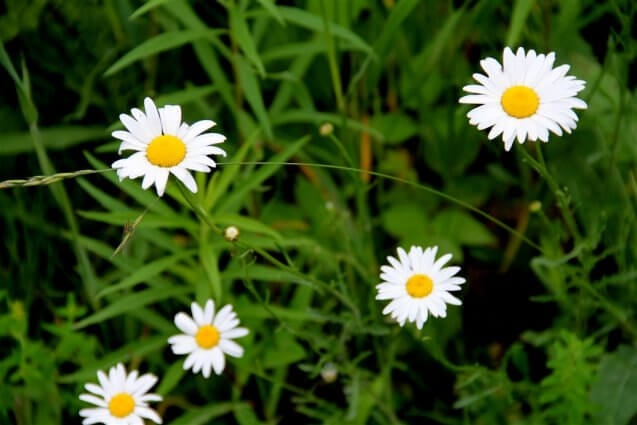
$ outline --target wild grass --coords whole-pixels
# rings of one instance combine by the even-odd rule
[[[6,0],[0,10],[0,136],[0,424],[38,425],[81,423],[79,395],[98,371],[119,362],[159,376],[157,409],[167,424],[508,424],[629,425],[637,418],[637,277],[635,72],[637,7],[631,0],[455,1],[393,0],[151,0],[147,1]],[[557,52],[557,64],[571,64],[569,73],[588,82],[580,97],[588,103],[574,132],[544,144],[527,142],[505,153],[501,142],[470,126],[458,99],[484,56],[500,58],[504,46]],[[139,180],[120,182],[111,167],[119,144],[109,134],[120,127],[118,115],[140,105],[147,95],[159,104],[181,104],[186,122],[212,118],[226,137],[227,156],[211,174],[197,173],[198,192],[193,195],[171,180],[163,198],[141,189]],[[464,305],[450,307],[447,319],[430,318],[420,332],[412,323],[402,328],[381,314],[384,304],[375,300],[380,265],[400,246],[436,246],[452,255],[467,281],[460,296]],[[250,334],[240,340],[245,357],[230,360],[223,374],[206,379],[182,370],[183,358],[171,354],[166,338],[177,333],[172,317],[193,302],[209,299],[233,305]],[[236,242],[222,237],[227,225],[241,230]]]

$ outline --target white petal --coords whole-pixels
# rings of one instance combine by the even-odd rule
[[[214,121],[208,120],[201,120],[191,125],[183,140],[187,144],[194,138],[215,125]]]
[[[159,113],[161,118],[161,122],[163,129],[164,134],[178,136],[178,131],[180,130],[181,118],[181,110],[180,106],[174,105],[167,105],[159,109]],[[179,139],[183,141],[183,137]]]
[[[179,312],[175,317],[174,322],[177,327],[183,332],[189,335],[193,336],[197,333],[198,329],[197,325],[195,323],[189,316],[182,312]]]
[[[219,310],[219,311],[214,319],[213,324],[215,327],[219,328],[219,325],[226,321],[226,319],[233,313],[231,304],[227,304]]]
[[[494,96],[482,95],[466,95],[459,99],[459,103],[472,104],[491,104],[499,102],[499,98]]]
[[[218,346],[213,348],[210,352],[213,368],[216,374],[219,375],[222,373],[225,367],[225,358],[223,353]]]
[[[124,391],[127,392],[132,392],[135,386],[135,384],[137,380],[138,375],[138,371],[134,370],[126,377],[126,379],[124,385]]]
[[[142,189],[146,190],[151,186],[152,186],[155,181],[156,175],[155,167],[148,169],[145,175],[144,176],[142,183]]]
[[[174,175],[193,193],[197,193],[197,185],[195,181],[190,172],[179,166],[170,168],[170,172]]]
[[[226,152],[222,149],[218,147],[214,146],[205,146],[207,147],[203,147],[193,148],[191,151],[189,148],[189,156],[196,155],[220,155],[226,157]]]
[[[106,393],[103,388],[97,385],[91,383],[87,383],[86,385],[85,383],[85,389],[90,392],[97,395],[104,397],[106,396]]]
[[[238,326],[240,320],[232,318],[228,318],[217,326],[216,326],[220,333],[221,332],[225,332],[229,330]]]
[[[146,394],[139,397],[140,401],[145,403],[150,402],[159,402],[163,400],[163,396],[156,394]]]
[[[202,172],[206,172],[206,173],[211,171],[211,168],[196,161],[188,159],[184,159],[180,164],[180,167],[189,170]]]
[[[169,174],[169,170],[165,168],[160,167],[155,173],[155,183],[157,195],[161,197],[164,194],[168,179]]]
[[[195,137],[188,142],[188,147],[193,147],[198,146],[198,147],[211,145],[223,143],[227,139],[224,135],[217,133],[206,133]]]
[[[81,394],[79,397],[80,400],[96,405],[100,407],[104,407],[104,408],[108,406],[104,399],[88,394]]]
[[[153,410],[149,408],[140,406],[136,406],[134,412],[136,414],[144,418],[149,419],[154,422],[158,424],[162,424],[162,421],[158,414]]]
[[[184,371],[192,368],[194,364],[197,359],[200,352],[199,350],[195,351],[194,351],[188,355],[184,362],[183,367]]]
[[[144,100],[145,111],[149,127],[154,137],[161,135],[162,131],[161,123],[159,114],[155,105],[153,101],[148,96]]]
[[[189,335],[176,335],[172,336],[168,339],[168,343],[172,345],[172,349],[173,353],[179,355],[189,353],[195,350],[197,346],[195,339]]]
[[[144,135],[144,140],[152,140],[160,134],[153,133],[148,121],[147,117],[144,112],[143,112],[137,108],[132,108],[131,112],[133,116],[137,121],[139,125],[139,129]]]
[[[206,324],[208,324],[211,322],[206,322],[204,318],[204,313],[200,306],[196,303],[194,301],[191,305],[192,316],[194,320],[198,327],[200,327]]]
[[[212,321],[214,317],[214,302],[212,299],[208,299],[206,303],[204,311],[204,323],[207,324],[212,324]]]
[[[242,357],[244,353],[244,349],[239,345],[233,341],[229,339],[220,339],[219,346],[224,352],[233,357]]]
[[[202,366],[202,374],[204,377],[205,378],[209,378],[211,373],[212,365],[212,359],[206,359]]]
[[[248,334],[249,330],[245,328],[238,327],[221,333],[221,337],[225,339],[235,338],[239,338],[244,336]]]
[[[153,386],[154,386],[158,379],[157,377],[151,374],[143,374],[137,381],[133,387],[133,391],[132,396],[140,396],[146,393]]]
[[[100,370],[97,373],[98,380],[106,395],[110,397],[110,396],[114,394],[113,391],[113,387],[110,381],[107,376],[104,372]]]
[[[459,299],[449,293],[445,291],[441,291],[440,295],[444,301],[450,304],[457,305],[461,305],[462,303]]]
[[[433,265],[433,267],[437,270],[439,270],[452,258],[452,254],[449,254],[449,253],[440,257]]]

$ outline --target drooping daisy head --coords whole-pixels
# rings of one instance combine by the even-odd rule
[[[178,313],[174,318],[175,325],[184,333],[172,336],[168,339],[174,354],[181,355],[189,354],[183,364],[185,370],[192,369],[195,374],[201,371],[204,377],[208,378],[212,368],[217,375],[222,373],[225,367],[225,354],[235,357],[242,357],[244,350],[233,339],[245,336],[249,332],[246,328],[238,327],[239,321],[231,305],[225,305],[215,314],[215,305],[213,300],[208,300],[203,310],[196,302],[191,304],[192,317],[182,312]]]
[[[101,371],[97,372],[99,385],[88,383],[84,386],[89,393],[79,395],[80,400],[93,404],[99,407],[81,409],[79,413],[84,419],[82,424],[129,425],[143,425],[145,418],[161,425],[162,421],[156,412],[148,407],[148,403],[163,400],[160,395],[147,393],[152,386],[157,382],[157,378],[151,374],[146,374],[138,377],[138,371],[133,371],[128,375],[123,365],[120,363],[110,369],[108,375]]]
[[[446,304],[461,305],[461,301],[449,292],[459,290],[465,279],[455,276],[461,268],[456,266],[443,267],[451,258],[452,254],[445,254],[436,260],[437,246],[427,248],[424,250],[420,247],[412,246],[408,254],[402,247],[397,249],[398,259],[391,256],[386,257],[390,265],[382,265],[380,278],[384,281],[376,286],[378,292],[376,300],[392,300],[383,310],[383,314],[390,314],[402,327],[406,321],[416,322],[418,329],[422,328],[429,315],[436,317],[446,317]]]
[[[208,172],[217,165],[208,155],[227,155],[224,150],[214,145],[222,143],[227,139],[219,133],[203,133],[216,124],[211,120],[202,120],[190,125],[181,122],[181,108],[177,105],[167,105],[158,109],[149,97],[144,99],[145,113],[135,107],[131,111],[132,117],[122,113],[119,118],[128,131],[113,131],[112,136],[123,141],[118,151],[130,150],[137,151],[128,157],[114,162],[111,166],[116,169],[120,181],[127,177],[133,179],[143,176],[142,188],[147,189],[155,183],[157,195],[162,196],[170,173],[176,177],[193,193],[197,193],[197,185],[189,170]]]
[[[491,128],[487,138],[493,139],[501,135],[507,151],[512,147],[516,137],[520,145],[527,140],[548,142],[549,130],[558,136],[562,136],[562,129],[568,133],[577,126],[578,118],[572,108],[587,109],[586,103],[575,96],[584,88],[585,82],[572,76],[565,76],[571,66],[563,65],[553,68],[556,53],[538,54],[533,50],[526,52],[521,46],[515,55],[510,48],[506,47],[503,54],[503,66],[494,58],[486,58],[479,63],[487,75],[476,73],[472,77],[481,84],[464,86],[463,90],[470,94],[459,99],[460,103],[480,105],[467,113],[471,125],[476,125],[480,130]]]

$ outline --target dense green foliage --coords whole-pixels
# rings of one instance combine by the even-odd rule
[[[494,424],[627,425],[637,421],[637,214],[636,3],[630,0],[460,1],[398,0],[36,0],[6,0],[0,4],[0,132],[0,180],[108,167],[119,156],[110,132],[122,126],[116,118],[151,95],[159,104],[181,103],[186,121],[213,119],[226,137],[227,159],[212,174],[196,173],[200,192],[186,199],[173,179],[163,198],[141,189],[139,180],[119,182],[113,171],[85,175],[47,186],[0,189],[0,424],[80,424],[78,395],[97,372],[119,362],[160,376],[157,392],[165,397],[156,407],[167,424]],[[506,45],[557,53],[557,64],[570,63],[570,73],[588,82],[580,97],[588,103],[573,134],[552,138],[548,144],[526,142],[505,153],[501,142],[470,126],[458,98],[485,55],[499,58]],[[380,265],[400,246],[433,245],[451,253],[465,278],[461,307],[450,306],[447,319],[429,319],[421,332],[411,323],[401,328],[381,313],[385,303],[374,300]],[[243,359],[230,359],[224,374],[206,379],[182,370],[183,358],[171,354],[166,338],[176,333],[174,314],[208,298],[234,305],[250,335],[238,341],[246,350]],[[228,242],[212,227],[238,226],[240,243]],[[335,381],[321,377],[327,366],[339,372]]]

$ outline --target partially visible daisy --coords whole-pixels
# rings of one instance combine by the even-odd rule
[[[461,270],[458,266],[443,267],[451,258],[452,254],[445,254],[436,260],[437,246],[431,247],[424,250],[420,247],[412,246],[408,254],[402,247],[397,249],[398,259],[391,256],[386,257],[391,265],[382,265],[380,278],[384,281],[375,287],[378,289],[377,300],[392,300],[384,309],[382,314],[390,314],[402,327],[406,321],[415,322],[420,330],[430,314],[435,317],[446,317],[446,304],[461,305],[461,301],[449,293],[460,289],[460,285],[466,282],[464,278],[454,276]]]
[[[115,161],[112,165],[116,170],[120,181],[126,178],[135,179],[144,175],[141,188],[146,189],[155,184],[158,196],[163,196],[168,178],[171,173],[176,177],[193,193],[197,193],[197,185],[189,170],[208,172],[217,165],[208,155],[226,155],[225,150],[213,145],[225,142],[225,136],[217,133],[203,133],[207,130],[216,125],[213,121],[207,120],[198,121],[191,125],[181,122],[181,108],[177,105],[167,105],[158,109],[149,97],[144,99],[145,113],[136,108],[131,109],[132,117],[122,113],[119,118],[128,131],[113,131],[112,136],[123,141],[118,151],[131,150],[137,151],[129,157]]]
[[[585,87],[585,81],[578,80],[573,76],[565,76],[571,66],[563,65],[553,68],[555,53],[537,55],[533,49],[526,52],[521,46],[515,55],[510,48],[506,47],[503,53],[503,66],[494,58],[487,58],[479,62],[487,75],[476,73],[472,77],[481,84],[464,86],[463,90],[471,94],[460,98],[460,103],[481,105],[468,112],[470,124],[477,126],[479,130],[491,128],[487,138],[493,139],[501,135],[507,151],[511,149],[516,137],[520,145],[527,140],[548,142],[549,130],[560,137],[562,133],[562,129],[568,133],[577,126],[578,118],[572,108],[587,109],[587,104],[575,96]]]
[[[148,402],[155,402],[163,400],[160,395],[147,393],[152,386],[157,382],[157,378],[151,374],[145,374],[139,377],[136,370],[127,375],[124,365],[120,363],[110,368],[108,376],[100,370],[97,374],[100,385],[88,383],[84,386],[91,394],[83,394],[79,396],[80,400],[93,404],[99,407],[81,409],[79,415],[85,418],[82,423],[86,425],[93,424],[118,425],[143,425],[145,418],[161,425],[162,421],[156,412],[148,407]]]
[[[238,327],[239,321],[231,305],[226,305],[215,314],[215,304],[210,298],[203,309],[196,302],[191,304],[192,317],[182,312],[178,313],[174,320],[175,324],[184,334],[172,336],[168,339],[174,354],[180,355],[189,354],[182,367],[187,370],[192,368],[193,374],[201,371],[204,377],[208,378],[212,368],[217,375],[221,374],[225,367],[225,354],[238,358],[243,356],[244,349],[232,340],[249,334],[249,329]]]

